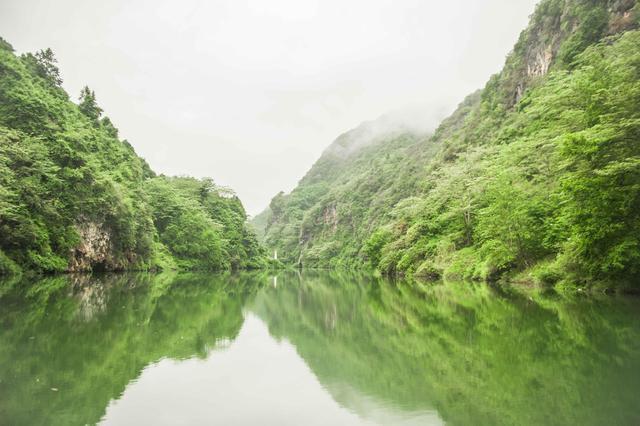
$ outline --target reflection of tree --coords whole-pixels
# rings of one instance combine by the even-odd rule
[[[257,275],[246,275],[242,278],[221,275],[211,276],[185,274],[177,275],[112,275],[96,278],[85,276],[48,277],[29,287],[25,294],[20,291],[21,286],[17,285],[0,300],[0,418],[12,424],[55,425],[93,424],[99,420],[110,400],[119,396],[129,381],[138,377],[142,369],[148,364],[167,357],[178,359],[206,356],[219,342],[223,344],[235,338],[243,322],[242,305],[264,279]]]
[[[273,336],[290,340],[323,384],[338,402],[355,410],[352,397],[339,390],[347,386],[402,410],[413,412],[435,408],[448,424],[635,424],[640,418],[637,396],[640,392],[640,327],[639,302],[633,299],[571,300],[499,294],[484,285],[450,284],[424,287],[418,284],[397,284],[358,275],[307,274],[300,277],[280,276],[277,288],[264,288],[254,301],[254,309],[267,323]]]
[[[161,359],[202,357],[234,340],[242,324],[242,309],[247,305],[266,321],[273,337],[289,339],[337,402],[363,415],[371,415],[373,404],[382,404],[392,412],[424,415],[433,408],[449,424],[637,424],[640,414],[636,396],[640,391],[640,312],[638,299],[571,300],[499,294],[485,285],[454,284],[423,286],[417,283],[394,283],[364,275],[334,272],[281,274],[277,280],[263,274],[213,275],[190,274],[77,276],[49,277],[27,286],[19,282],[9,282],[0,298],[0,424],[92,424],[99,420],[107,407],[146,366]]]

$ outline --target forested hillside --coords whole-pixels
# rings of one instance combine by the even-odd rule
[[[227,189],[217,187],[211,180],[156,176],[143,159],[138,157],[129,143],[119,138],[117,129],[97,104],[94,92],[87,88],[83,89],[78,106],[72,102],[61,86],[62,81],[53,54],[49,49],[33,54],[15,55],[10,44],[0,38],[0,274],[31,270],[42,272],[175,268],[221,269],[263,266],[264,257],[254,235],[245,226],[246,214],[238,198]]]
[[[636,286],[640,278],[640,74],[640,9],[635,0],[542,0],[499,73],[493,76],[482,90],[469,96],[430,138],[401,131],[368,137],[368,143],[349,144],[363,127],[341,136],[323,155],[290,195],[279,194],[272,200],[269,211],[260,216],[266,244],[288,262],[309,266],[370,265],[388,273],[412,273],[433,278],[496,280],[503,277],[552,285],[599,284],[622,287]]]

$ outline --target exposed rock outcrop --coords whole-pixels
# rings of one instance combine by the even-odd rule
[[[337,207],[335,204],[331,204],[324,209],[323,214],[323,224],[328,227],[330,227],[332,233],[335,233],[338,223],[338,218]]]
[[[562,55],[563,43],[571,37],[592,37],[594,40],[584,40],[584,47],[603,36],[616,34],[637,27],[638,23],[636,0],[609,0],[602,3],[602,15],[597,15],[598,5],[587,5],[577,0],[560,1],[540,3],[539,8],[545,9],[535,14],[528,28],[523,31],[517,44],[507,61],[501,83],[508,100],[507,105],[512,106],[518,102],[526,90],[538,77],[543,76],[550,70],[554,62]],[[574,53],[579,53],[582,46],[575,40]],[[602,16],[603,23],[598,16]]]
[[[80,242],[72,251],[70,255],[68,270],[70,272],[78,272],[102,270],[113,270],[124,269],[113,258],[113,248],[111,231],[102,224],[93,221],[83,220],[76,225],[77,232],[80,238]]]

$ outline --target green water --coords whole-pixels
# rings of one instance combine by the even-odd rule
[[[204,424],[307,424],[602,425],[640,425],[640,299],[629,297],[562,298],[555,296],[521,295],[476,284],[427,285],[385,281],[367,274],[309,273],[210,275],[113,275],[45,278],[36,282],[5,282],[0,284],[0,423],[4,425],[64,425],[105,424],[155,425]]]

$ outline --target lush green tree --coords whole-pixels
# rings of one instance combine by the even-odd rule
[[[95,92],[87,87],[89,86],[84,86],[80,93],[79,102],[79,110],[86,116],[90,119],[96,122],[100,117],[103,111],[97,104]]]
[[[62,85],[62,80],[55,56],[53,52],[50,48],[38,51],[34,54],[28,53],[22,56],[22,58],[25,62],[33,71],[36,75],[44,80],[51,85],[58,88]],[[5,41],[7,47],[11,47]],[[7,50],[13,51],[13,48]]]

